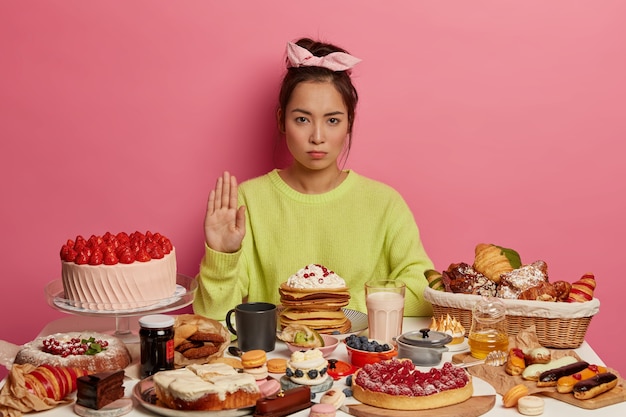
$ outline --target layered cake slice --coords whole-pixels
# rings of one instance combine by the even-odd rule
[[[106,372],[93,374],[81,377],[77,379],[77,404],[93,409],[100,409],[124,396],[124,389],[123,385],[124,373],[123,369],[118,371]]]

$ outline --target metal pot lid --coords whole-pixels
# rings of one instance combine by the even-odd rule
[[[434,331],[427,328],[423,328],[418,331],[407,332],[397,338],[398,342],[420,347],[440,347],[452,342],[452,336],[442,332]]]

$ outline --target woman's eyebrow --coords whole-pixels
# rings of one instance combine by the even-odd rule
[[[312,115],[312,112],[303,109],[297,108],[295,108],[290,112],[295,113],[302,113],[308,115]],[[344,115],[345,113],[341,111],[334,111],[332,112],[331,112],[324,114],[324,117],[327,117],[339,115]]]

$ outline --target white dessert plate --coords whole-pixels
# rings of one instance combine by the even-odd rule
[[[155,390],[152,375],[138,382],[133,389],[133,395],[137,402],[148,410],[160,415],[168,417],[236,417],[250,415],[254,412],[255,406],[237,409],[210,411],[194,411],[178,410],[165,407],[157,403]]]

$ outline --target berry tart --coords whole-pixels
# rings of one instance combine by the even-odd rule
[[[419,410],[432,409],[460,403],[470,398],[473,394],[473,388],[471,376],[464,369],[458,368],[447,362],[440,369],[434,368],[427,372],[418,371],[412,361],[405,359],[401,360],[393,359],[373,364],[366,365],[354,374],[352,388],[354,397],[362,403],[380,408],[402,410]]]

